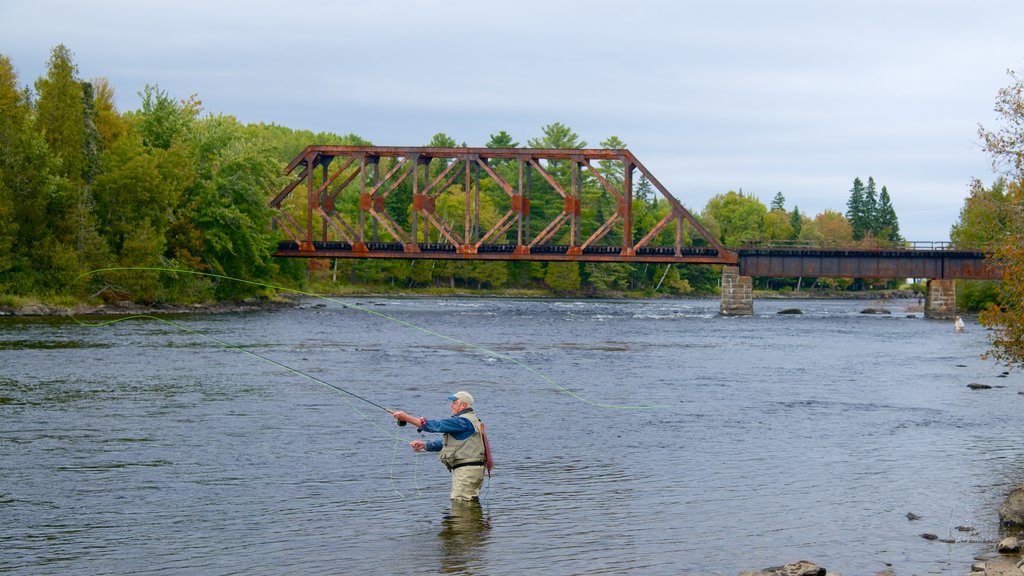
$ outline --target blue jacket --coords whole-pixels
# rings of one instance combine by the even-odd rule
[[[461,414],[472,411],[472,408],[468,408],[451,417],[435,420],[426,420],[425,425],[417,429],[420,432],[426,432],[450,434],[457,440],[465,440],[475,432],[473,425],[468,419],[460,417]],[[444,442],[441,439],[430,440],[425,442],[427,451],[441,451]]]

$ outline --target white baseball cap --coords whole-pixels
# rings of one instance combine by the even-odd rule
[[[469,406],[473,406],[473,399],[472,395],[467,392],[463,391],[459,391],[447,397],[448,401],[461,401]]]

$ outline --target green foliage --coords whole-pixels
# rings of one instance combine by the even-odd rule
[[[1006,236],[1011,230],[1015,208],[1007,192],[1007,181],[1003,178],[998,178],[987,190],[980,180],[974,179],[970,186],[970,195],[966,198],[958,220],[952,227],[949,238],[953,244],[964,246],[987,244],[998,241]]]
[[[799,237],[803,227],[804,219],[800,212],[798,207],[795,206],[790,216],[790,227],[792,231],[792,235],[791,237],[795,239]]]
[[[547,269],[544,280],[546,285],[553,290],[557,292],[573,292],[579,290],[581,283],[581,278],[579,270],[579,264],[576,262],[551,262],[547,264]]]
[[[267,279],[275,270],[270,258],[276,239],[265,229],[271,215],[264,202],[280,185],[280,167],[274,159],[271,147],[259,139],[243,137],[241,128],[233,118],[218,116],[199,120],[193,127],[194,135],[191,143],[196,181],[185,190],[175,216],[197,232],[202,240],[202,252],[198,255],[204,268],[222,275],[256,280]],[[234,282],[217,285],[214,296],[221,299],[241,298],[260,291],[252,286]]]
[[[84,152],[86,145],[86,127],[83,122],[84,114],[82,86],[77,77],[77,66],[73,63],[70,51],[62,44],[52,50],[47,66],[47,76],[37,80],[35,86],[38,97],[36,104],[37,118],[37,127],[43,135],[52,153],[61,160],[59,174],[73,182],[82,181],[86,163]]]
[[[496,134],[490,135],[490,139],[484,146],[488,148],[514,148],[519,146],[519,143],[514,141],[511,135],[503,130]]]
[[[848,208],[846,215],[853,232],[853,239],[858,241],[867,238],[896,242],[902,240],[899,230],[898,219],[892,204],[888,189],[883,186],[881,194],[877,193],[874,178],[870,176],[866,187],[858,176],[854,181],[847,204]]]
[[[718,239],[725,245],[734,246],[747,242],[763,239],[764,235],[765,217],[767,213],[767,209],[756,197],[739,192],[731,191],[725,194],[719,194],[710,199],[701,215],[717,226]]]
[[[104,79],[82,82],[70,51],[60,45],[53,50],[44,76],[35,82],[37,102],[18,83],[9,59],[0,56],[0,259],[0,291],[58,298],[70,292],[79,273],[104,266],[177,268],[221,274],[255,281],[292,285],[329,276],[332,285],[353,284],[369,288],[548,288],[555,292],[675,294],[716,292],[718,267],[604,263],[393,260],[270,260],[278,236],[267,228],[271,217],[265,202],[282,188],[282,167],[310,144],[372,145],[360,136],[298,131],[271,124],[241,125],[233,116],[204,115],[196,94],[180,100],[154,84],[143,87],[139,111],[118,112],[111,87]],[[820,238],[825,241],[850,235],[850,226],[839,213],[811,220],[785,211],[783,193],[777,193],[770,212],[753,196],[732,192],[715,197],[698,217],[710,232],[731,245],[758,239]],[[250,285],[185,274],[153,271],[110,273],[90,277],[75,293],[148,303],[246,298],[261,291]],[[600,181],[620,190],[626,177],[620,162],[598,161],[593,172],[568,161],[541,161],[543,168],[564,192],[577,191],[583,200],[576,241],[586,239],[618,210],[618,202]],[[642,173],[632,183],[633,243],[646,236],[671,209]],[[536,169],[529,170],[532,237],[564,209],[563,197]],[[479,228],[491,228],[512,208],[510,196],[484,170],[473,170],[470,177],[480,181]],[[459,182],[436,197],[434,216],[459,232],[467,221]],[[526,141],[533,148],[579,149],[587,145],[570,127],[558,122],[542,127],[540,136]],[[387,196],[386,211],[400,225],[410,229],[412,181],[409,177]],[[357,222],[359,182],[353,182],[337,193],[335,209],[350,222]],[[517,182],[519,166],[515,161],[490,160],[490,166],[505,182]],[[491,135],[486,147],[516,147],[520,144],[503,130]],[[650,246],[669,246],[675,241],[673,224],[651,239]],[[594,245],[621,246],[622,227],[615,226]],[[427,145],[439,147],[467,146],[439,131]],[[705,244],[688,222],[683,224],[683,245]],[[614,135],[599,141],[604,149],[624,149],[627,145]],[[428,163],[431,179],[444,169],[447,161],[435,158]],[[569,243],[567,224],[548,243]],[[879,214],[890,201],[884,186],[877,200]],[[427,241],[447,242],[433,224]],[[381,159],[380,173],[388,173],[395,160]],[[502,241],[514,241],[517,229],[513,226]],[[420,239],[428,229],[419,217]],[[379,240],[394,241],[382,228]],[[303,207],[288,206],[295,216]]]
[[[958,309],[976,312],[986,309],[991,304],[996,304],[999,300],[999,283],[992,281],[974,281],[960,280],[956,282],[956,305]]]
[[[997,214],[1010,213],[1009,221],[1004,234],[996,238],[998,248],[995,254],[1002,265],[1003,275],[999,290],[999,302],[982,312],[980,319],[983,324],[993,330],[991,355],[1004,364],[1024,367],[1024,80],[1019,72],[1010,72],[1012,83],[999,91],[994,108],[1002,124],[995,132],[980,128],[979,132],[996,168],[1003,168],[1010,181],[1007,185],[1006,199],[1008,210],[993,209]],[[983,234],[997,235],[998,225],[984,230]]]
[[[181,137],[201,111],[201,103],[194,96],[185,101],[177,102],[164,90],[160,89],[158,85],[146,85],[139,94],[142,108],[139,114],[138,129],[143,138],[143,143],[147,146],[163,149],[169,149],[177,138]]]

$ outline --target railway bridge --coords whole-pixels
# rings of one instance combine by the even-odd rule
[[[947,318],[955,314],[955,278],[999,278],[999,273],[984,250],[959,249],[943,243],[904,243],[887,247],[839,246],[723,246],[629,150],[587,149],[466,148],[337,146],[309,146],[287,166],[288,184],[268,203],[275,211],[274,223],[291,239],[281,242],[274,256],[312,258],[373,258],[491,260],[518,260],[722,264],[722,314],[752,314],[752,276],[799,277],[928,278],[926,315]],[[650,184],[653,196],[667,208],[658,222],[639,222],[635,214],[634,184],[642,180]]]

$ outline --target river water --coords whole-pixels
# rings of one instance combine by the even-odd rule
[[[716,300],[599,301],[353,298],[327,302],[315,299],[286,310],[170,317],[175,326],[144,319],[86,328],[66,319],[0,319],[0,572],[15,574],[727,574],[805,559],[850,576],[890,569],[897,574],[966,574],[975,555],[989,552],[998,536],[996,508],[1024,472],[1019,433],[1024,423],[1024,378],[983,359],[988,333],[971,319],[964,334],[954,334],[951,324],[908,312],[917,301],[885,302],[889,315],[863,315],[864,301],[757,300],[753,317],[721,318]],[[385,412],[334,389],[334,385],[386,406],[433,418],[447,416],[447,394],[468,389],[489,434],[497,465],[478,506],[451,506],[447,473],[434,454],[412,453],[406,443],[420,437],[412,427],[398,428]],[[777,315],[778,310],[796,307],[803,315]],[[972,382],[993,385],[990,390],[970,390]],[[950,542],[923,540],[926,531]]]

